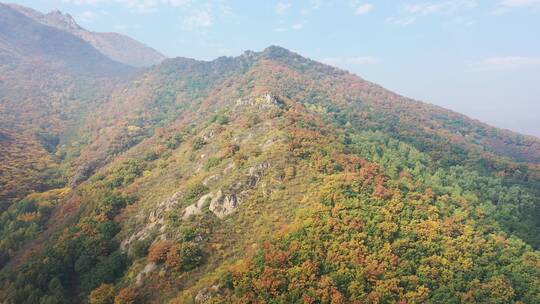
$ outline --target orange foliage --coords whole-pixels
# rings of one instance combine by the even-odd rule
[[[160,263],[164,262],[167,258],[167,255],[170,249],[173,245],[173,242],[168,240],[162,240],[164,241],[159,241],[155,243],[150,247],[148,257],[148,261],[151,262],[156,263]]]
[[[89,300],[90,304],[113,304],[115,296],[115,292],[114,287],[112,284],[102,284],[102,285],[92,291],[89,297]]]
[[[125,288],[121,290],[120,291],[114,300],[114,304],[135,304],[139,302],[138,300],[139,296],[137,292],[132,288]]]

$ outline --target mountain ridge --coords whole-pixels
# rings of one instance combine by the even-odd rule
[[[49,65],[54,68],[57,65],[61,65],[77,73],[94,73],[98,74],[117,73],[126,73],[132,69],[103,55],[94,48],[81,39],[68,33],[42,24],[37,22],[7,5],[0,3],[0,7],[2,16],[0,27],[0,39],[5,43],[2,47],[14,54],[13,59],[16,60],[41,62],[42,65]],[[85,60],[81,60],[81,56],[85,56]]]
[[[146,67],[157,64],[164,60],[165,56],[161,54],[154,49],[139,42],[125,35],[111,32],[106,33],[92,32],[85,29],[79,25],[71,15],[63,13],[57,10],[44,14],[29,8],[15,4],[6,4],[14,9],[41,23],[70,33],[88,42],[104,55],[115,61],[139,68]]]
[[[158,65],[124,74],[78,74],[60,69],[46,77],[41,76],[50,69],[22,61],[0,66],[6,73],[0,74],[0,183],[9,200],[0,194],[0,202],[7,202],[0,211],[0,302],[10,303],[436,303],[540,303],[540,140],[494,128],[455,112],[401,96],[349,72],[317,62],[278,46],[270,46],[262,51],[204,61],[185,58],[166,59]],[[48,31],[55,29],[16,15],[22,23]]]

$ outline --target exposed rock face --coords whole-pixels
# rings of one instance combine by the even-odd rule
[[[136,277],[136,283],[137,285],[141,285],[143,283],[143,279],[145,275],[153,271],[157,268],[157,265],[154,263],[148,263],[141,272],[138,273]]]
[[[36,19],[47,25],[70,32],[84,30],[84,29],[77,24],[73,17],[69,14],[64,14],[60,11],[56,10],[44,15],[38,15]]]
[[[202,214],[207,203],[208,205],[208,209],[218,217],[223,218],[233,213],[241,204],[248,195],[248,191],[255,188],[265,173],[271,166],[270,162],[265,162],[250,168],[245,178],[239,181],[232,186],[228,188],[212,192],[203,196],[195,203],[189,206],[184,209],[182,217],[184,220],[188,219],[192,216]],[[212,179],[219,178],[214,175]],[[227,168],[224,172],[228,172]]]
[[[236,102],[236,106],[242,106],[240,107],[250,106],[254,106],[261,110],[273,108],[282,108],[286,105],[274,95],[268,92],[263,95],[257,98],[239,99]]]
[[[163,223],[165,213],[171,210],[177,205],[178,205],[183,194],[181,191],[174,193],[171,197],[159,203],[149,215],[148,218],[151,223],[156,222]]]
[[[247,194],[245,190],[238,193],[233,190],[229,194],[225,195],[223,194],[222,190],[219,190],[215,198],[211,202],[209,208],[217,217],[222,218],[234,212],[242,202],[243,197]]]
[[[195,303],[205,303],[209,300],[210,300],[212,296],[216,295],[219,291],[220,287],[219,285],[213,285],[213,286],[199,290],[195,298]]]
[[[263,176],[266,171],[272,166],[269,162],[265,162],[250,168],[248,178],[250,187],[254,188]]]
[[[202,196],[194,203],[183,209],[181,215],[183,220],[188,220],[190,217],[203,214],[204,210],[207,208],[219,218],[223,218],[235,212],[249,194],[249,190],[253,189],[257,186],[267,170],[272,166],[268,161],[252,167],[250,167],[245,177],[240,180],[230,187],[211,192]],[[157,204],[151,212],[143,211],[138,216],[142,219],[146,219],[147,223],[143,228],[121,242],[121,250],[126,251],[130,245],[136,241],[147,239],[153,231],[160,233],[164,232],[166,227],[165,222],[165,217],[168,212],[174,210],[182,201],[184,193],[179,191]],[[231,170],[233,166],[228,166],[222,173],[227,175]],[[219,173],[218,175],[213,175],[211,179],[214,180],[220,177]]]
[[[245,179],[238,182],[225,191],[220,190],[211,202],[209,208],[214,214],[220,218],[222,218],[234,212],[247,196],[248,194],[248,190],[253,189],[257,186],[264,174],[271,166],[270,162],[265,162],[258,165],[251,167]]]
[[[187,219],[192,216],[195,215],[199,215],[203,213],[203,209],[206,203],[213,199],[213,195],[212,192],[208,194],[204,195],[195,203],[189,206],[184,209],[183,219]]]
[[[215,132],[212,130],[208,132],[203,135],[202,140],[204,141],[208,141],[212,139],[215,135]]]
[[[219,174],[215,174],[215,175],[210,176],[206,178],[203,182],[203,185],[208,186],[212,183],[218,180],[220,176]]]
[[[152,231],[164,232],[165,228],[165,216],[167,212],[171,210],[178,205],[182,197],[183,193],[179,191],[168,198],[164,200],[157,204],[153,210],[149,212],[145,211],[139,213],[138,217],[142,219],[147,219],[147,224],[140,230],[131,235],[129,238],[123,240],[120,245],[122,250],[124,251],[135,241],[147,239],[150,235]]]

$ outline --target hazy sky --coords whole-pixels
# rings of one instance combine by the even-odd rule
[[[406,96],[443,106],[496,125],[540,136],[540,0],[445,0],[437,1],[407,0],[368,1],[342,0],[329,1],[307,0],[300,1],[166,0],[17,0],[12,2],[31,7],[44,12],[56,9],[71,13],[82,26],[95,31],[112,31],[124,33],[153,47],[168,56],[179,56],[204,59],[241,54],[245,50],[260,50],[270,45],[280,45],[308,57],[344,68]]]

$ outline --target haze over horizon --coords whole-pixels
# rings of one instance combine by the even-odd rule
[[[186,57],[208,60],[223,56],[236,56],[247,50],[260,50],[270,45],[279,45],[303,55],[347,70],[405,96],[442,106],[499,127],[540,137],[540,101],[540,42],[536,28],[540,28],[540,1],[534,0],[521,1],[511,0],[492,1],[458,0],[430,1],[273,1],[262,4],[243,1],[209,0],[202,1],[174,0],[161,1],[144,0],[103,1],[99,0],[17,0],[11,2],[46,12],[57,9],[72,15],[81,26],[94,31],[123,33],[152,47],[169,57]]]

